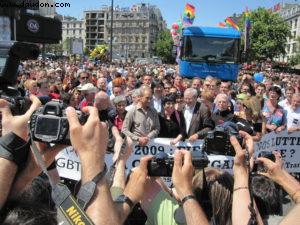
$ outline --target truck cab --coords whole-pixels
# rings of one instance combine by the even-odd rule
[[[179,63],[180,72],[181,76],[189,78],[198,77],[203,78],[210,76],[216,77],[222,80],[236,81],[239,72],[240,56],[240,44],[241,34],[238,30],[231,28],[203,27],[188,27],[183,29],[179,58],[180,58]]]

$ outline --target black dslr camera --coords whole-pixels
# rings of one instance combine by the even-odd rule
[[[209,131],[206,137],[205,137],[202,150],[208,154],[224,155],[229,156],[234,156],[235,154],[234,148],[231,144],[230,140],[230,136],[234,135],[237,139],[241,146],[244,139],[239,135],[238,131],[231,127],[230,126],[226,127],[221,126],[217,126],[213,131]]]
[[[34,59],[38,57],[39,53],[39,49],[37,45],[27,43],[8,41],[0,41],[0,98],[5,99],[9,104],[11,110],[14,115],[19,115],[25,113],[26,109],[25,104],[26,106],[28,102],[14,86],[17,84],[17,80],[19,65],[21,60]]]
[[[41,107],[31,116],[30,123],[30,129],[33,140],[49,143],[54,143],[70,145],[69,123],[68,122],[65,111],[65,106],[62,101],[53,100],[45,104],[45,106]],[[86,114],[85,114],[80,111],[76,111],[80,122],[82,124],[86,123],[87,118]]]
[[[171,177],[172,175],[174,160],[173,156],[171,156],[163,152],[161,152],[156,155],[152,160],[148,162],[147,169],[148,167],[148,175],[150,176],[167,177]],[[204,168],[208,165],[209,161],[206,155],[205,155],[200,152],[193,152],[192,157],[192,162],[195,169],[202,169]]]
[[[256,161],[255,160],[252,172],[254,173],[259,172],[267,172],[267,168],[263,165],[263,163]],[[258,155],[258,157],[261,157],[266,158],[274,162],[275,162],[275,157],[273,153],[271,152],[265,151],[261,151]]]

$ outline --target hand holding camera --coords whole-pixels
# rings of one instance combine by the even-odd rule
[[[30,117],[33,113],[41,104],[41,103],[37,97],[33,95],[30,95],[30,99],[32,103],[30,107],[24,115],[14,116],[13,116],[9,107],[9,103],[6,100],[0,99],[0,110],[2,113],[2,135],[4,135],[10,132],[13,132],[24,140],[28,140],[29,135],[28,126],[28,122],[30,118]]]
[[[264,164],[263,163],[259,161],[255,161],[254,164],[252,171],[253,173],[262,172],[267,172],[268,170],[268,168],[264,166]],[[265,158],[271,160],[273,162],[275,162],[275,158],[274,154],[270,153],[272,152],[265,151],[261,151],[258,156],[260,158]]]
[[[258,173],[265,176],[269,177],[271,179],[276,182],[279,182],[282,177],[283,177],[285,173],[287,173],[283,167],[284,163],[279,152],[273,152],[273,156],[272,158],[270,157],[260,156],[262,157],[257,158],[258,164],[262,164],[263,165],[265,169],[260,171],[258,168]]]
[[[174,166],[172,176],[172,180],[177,193],[179,198],[182,199],[186,196],[188,195],[192,195],[193,194],[192,189],[192,181],[194,173],[194,168],[192,162],[192,156],[190,152],[185,150],[179,150],[181,151],[176,150],[174,156]]]
[[[150,162],[149,160],[147,167],[148,171],[148,176],[157,177],[171,177],[174,169],[175,157],[175,155],[173,156],[167,154],[163,152],[162,152],[153,157],[155,158],[153,158]],[[192,166],[196,169],[202,169],[208,166],[209,161],[206,155],[199,151],[196,152],[190,153],[191,155]],[[179,152],[181,151],[185,152],[186,151],[180,150]]]
[[[56,143],[69,145],[71,144],[69,130],[69,125],[68,120],[66,115],[65,106],[62,101],[54,100],[48,102],[44,107],[40,107],[31,117],[30,122],[30,127],[33,140],[49,143]],[[76,111],[77,116],[80,124],[84,124],[86,122],[87,116],[80,111]]]
[[[87,107],[83,108],[83,112],[89,114],[89,117],[84,125],[81,124],[77,113],[73,107],[69,107],[66,109],[66,113],[70,129],[70,138],[72,145],[78,154],[79,155],[83,170],[86,174],[82,174],[82,182],[89,181],[94,178],[96,174],[103,170],[104,164],[104,157],[106,152],[108,140],[108,131],[106,123],[100,122],[97,108],[93,107]]]
[[[148,163],[152,158],[152,156],[146,156],[141,159],[140,164],[139,166],[132,169],[132,173],[130,175],[129,180],[125,188],[124,193],[127,196],[132,200],[134,204],[141,200],[145,192],[147,181],[147,172],[148,174],[147,167]]]
[[[247,164],[250,163],[250,168],[254,167],[253,166],[254,161],[253,159],[254,147],[254,143],[252,137],[247,133],[243,131],[238,132],[245,141],[246,149],[242,149],[242,147],[238,140],[235,136],[231,136],[230,139],[230,141],[235,151],[234,164],[234,165],[233,169],[234,173],[247,170]],[[248,153],[248,157],[247,155]]]

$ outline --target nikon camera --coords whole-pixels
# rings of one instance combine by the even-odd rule
[[[171,177],[172,175],[174,160],[173,156],[168,155],[167,153],[161,152],[156,155],[152,160],[148,162],[147,169],[148,167],[148,175],[150,176],[167,177]],[[202,169],[206,167],[208,165],[209,161],[206,155],[205,155],[200,152],[193,152],[192,155],[192,162],[195,169]]]
[[[45,106],[41,107],[31,116],[30,123],[30,129],[33,140],[42,142],[62,144],[69,145],[71,144],[69,130],[69,124],[66,116],[65,109],[66,108],[62,101],[57,100],[53,100],[45,104]],[[80,111],[76,111],[81,124],[85,123],[87,119],[86,115]]]
[[[208,154],[224,155],[229,156],[234,156],[235,152],[233,147],[231,144],[230,140],[230,136],[236,136],[237,139],[241,146],[243,142],[243,138],[239,135],[238,131],[231,127],[216,126],[214,130],[208,132],[208,133],[204,141],[202,150]]]

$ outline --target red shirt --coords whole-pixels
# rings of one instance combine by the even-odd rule
[[[114,127],[115,125],[120,132],[122,129],[123,124],[123,120],[118,116],[120,115],[117,115],[114,120],[113,123]]]

